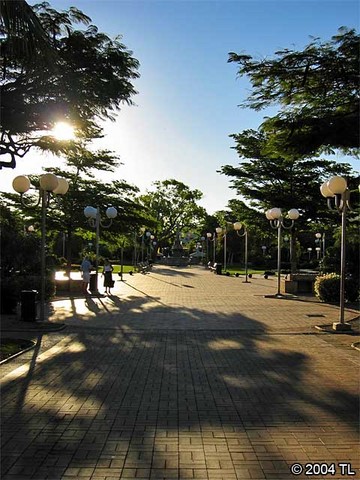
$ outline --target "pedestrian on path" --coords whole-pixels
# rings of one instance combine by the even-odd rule
[[[113,267],[108,259],[105,259],[104,262],[103,272],[104,280],[105,294],[111,294],[111,289],[114,285],[114,280],[113,282],[112,275]]]
[[[82,273],[82,292],[86,295],[89,293],[88,288],[90,280],[90,273],[93,267],[88,257],[84,257],[84,258],[81,264],[80,269]]]

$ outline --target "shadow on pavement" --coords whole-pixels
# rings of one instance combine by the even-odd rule
[[[90,478],[111,467],[111,477],[124,478],[135,467],[151,472],[152,478],[163,478],[160,472],[167,468],[167,473],[175,476],[183,468],[181,479],[193,478],[191,467],[184,468],[178,449],[198,445],[204,447],[204,438],[211,438],[220,449],[232,439],[240,439],[241,451],[252,451],[252,436],[258,435],[259,445],[271,441],[271,431],[275,432],[284,427],[284,438],[296,439],[297,427],[311,439],[314,425],[343,422],[351,432],[358,429],[358,398],[330,383],[321,368],[313,375],[313,366],[308,356],[297,349],[284,349],[276,336],[267,335],[263,325],[251,318],[244,318],[249,331],[195,331],[131,331],[125,323],[119,330],[74,330],[58,353],[40,364],[36,364],[36,352],[26,375],[2,386],[2,429],[4,440],[2,451],[2,479],[7,480],[18,474],[22,480],[32,479],[61,478],[67,473],[76,476],[76,469],[88,469],[88,474],[80,473],[81,478]],[[197,460],[189,458],[186,464],[205,469],[208,463],[202,447]],[[158,304],[147,313],[171,313],[171,307]],[[182,308],[184,316],[201,318],[201,310]],[[275,454],[276,459],[287,462],[287,448]],[[96,313],[99,307],[88,298],[86,305]],[[136,308],[141,309],[147,298],[137,299]],[[174,469],[165,466],[171,462]],[[114,302],[123,303],[115,297]]]

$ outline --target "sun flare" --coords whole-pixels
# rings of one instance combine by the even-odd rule
[[[75,134],[74,129],[71,125],[65,122],[57,122],[52,130],[52,136],[53,136],[58,140],[71,140],[75,138]]]

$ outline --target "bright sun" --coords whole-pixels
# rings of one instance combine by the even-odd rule
[[[75,138],[74,128],[69,124],[65,122],[57,122],[52,130],[52,136],[59,140],[71,140]]]

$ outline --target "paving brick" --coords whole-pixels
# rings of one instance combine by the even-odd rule
[[[253,278],[251,284],[245,285],[234,278],[213,275],[199,268],[184,270],[156,267],[149,276],[136,275],[119,284],[114,298],[91,298],[87,304],[82,298],[55,302],[52,322],[65,321],[68,327],[54,336],[43,334],[38,354],[27,352],[21,362],[7,364],[1,379],[2,395],[1,431],[2,435],[2,480],[62,480],[193,479],[290,480],[290,465],[294,463],[346,461],[359,468],[358,404],[360,360],[357,352],[346,345],[344,338],[318,334],[308,313],[323,314],[329,324],[338,317],[337,307],[314,302],[263,298],[277,286],[272,279]],[[347,319],[357,312],[346,311]]]

